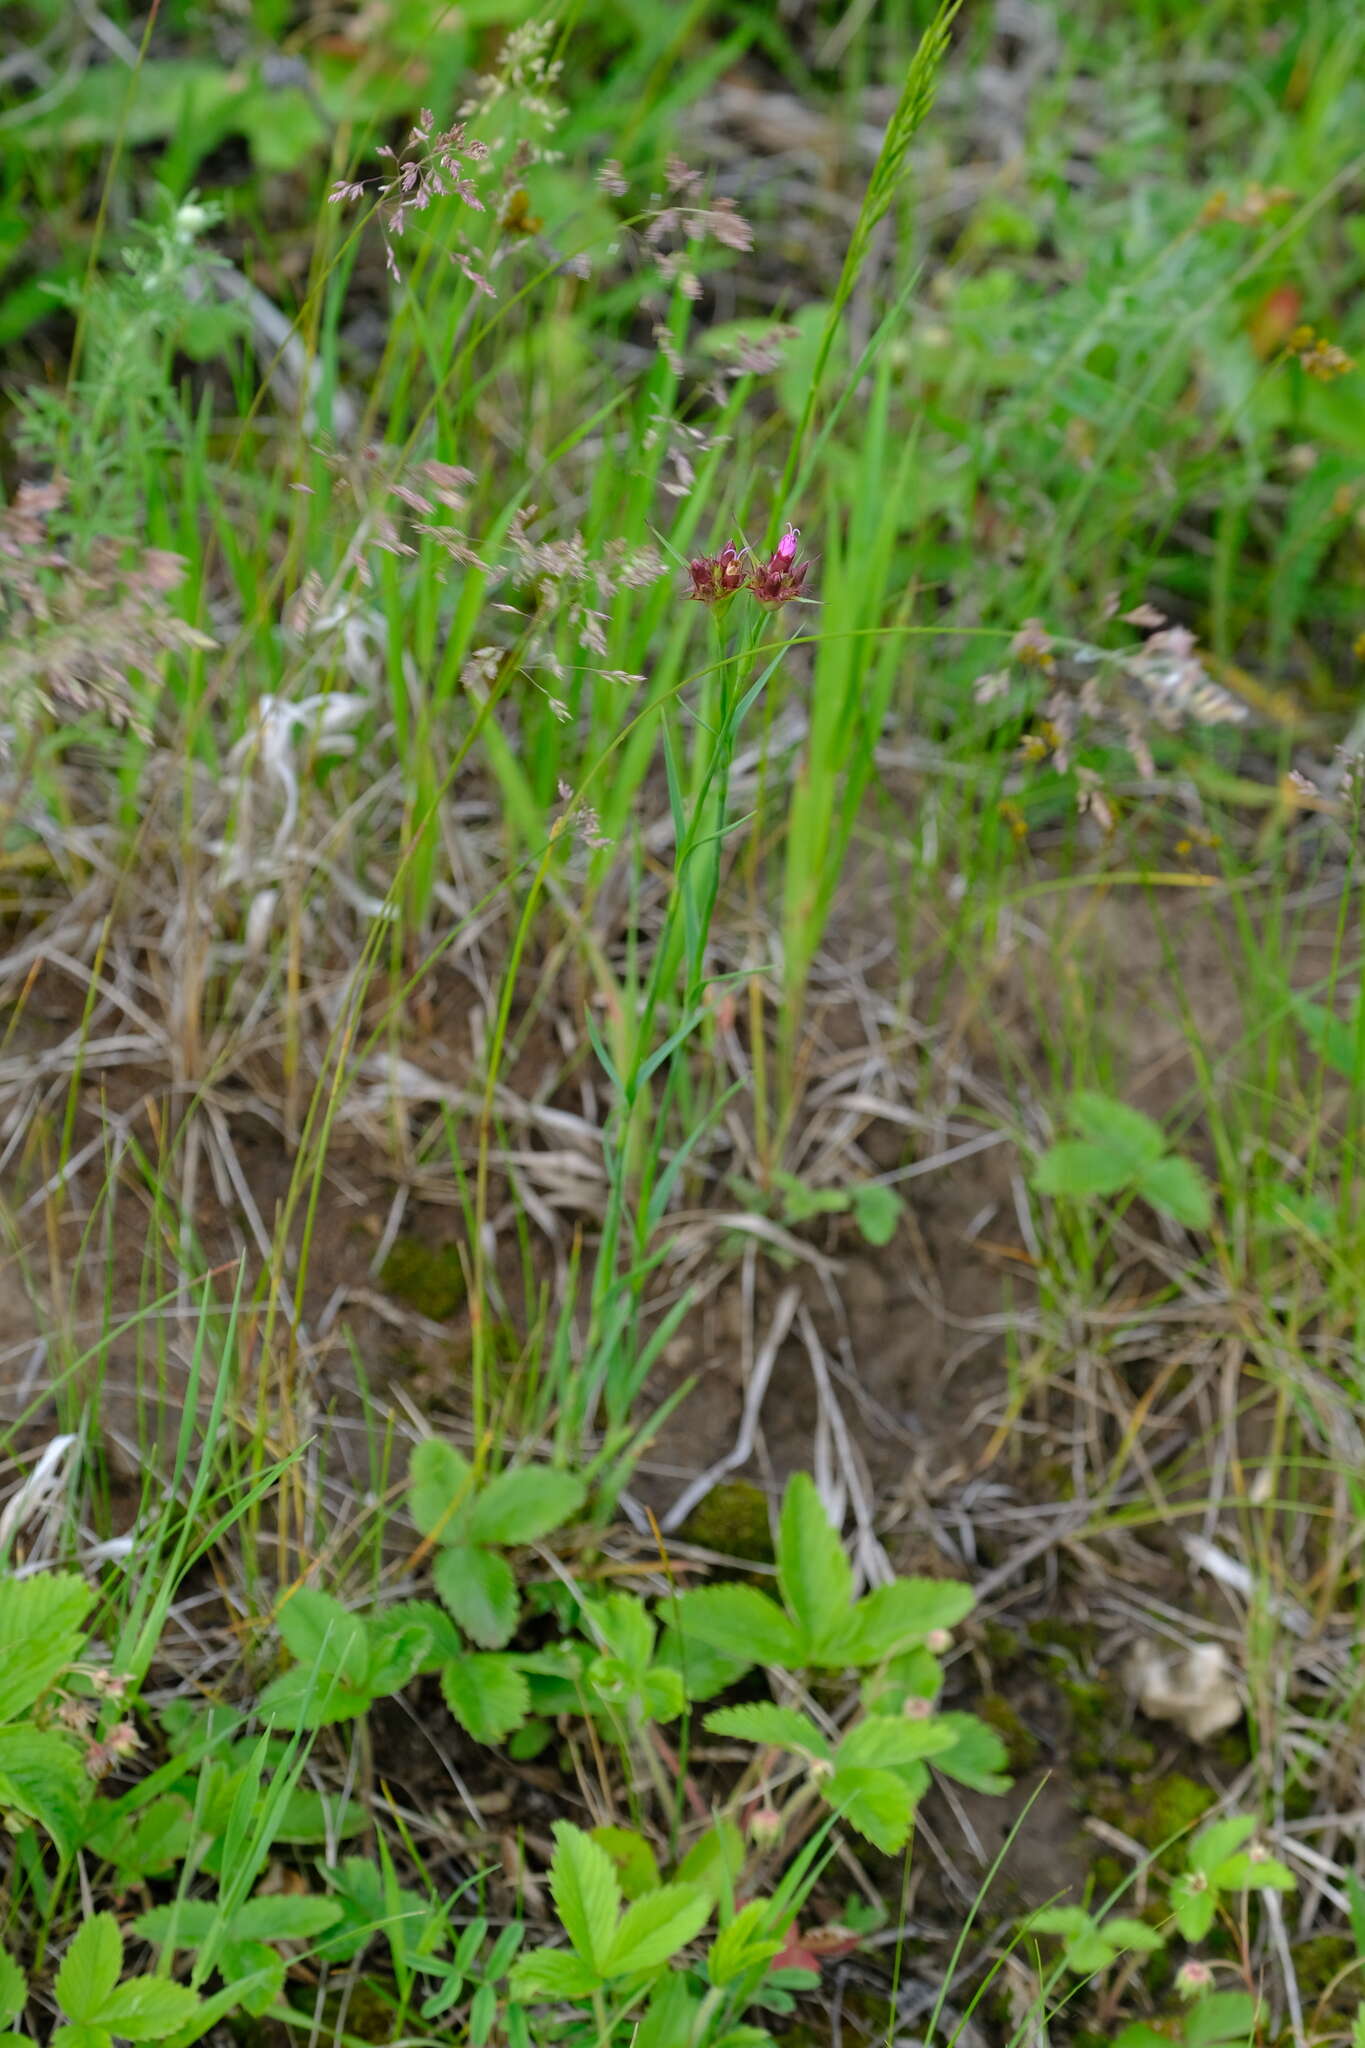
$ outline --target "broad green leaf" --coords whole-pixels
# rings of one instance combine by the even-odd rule
[[[522,1955],[513,1964],[509,1978],[509,1989],[512,1999],[523,2003],[584,1998],[599,1988],[602,1980],[589,1964],[567,1950],[538,1949]]]
[[[552,1829],[556,1846],[550,1869],[550,1888],[559,1917],[578,1957],[604,1977],[621,1907],[621,1893],[614,1868],[606,1850],[570,1822],[555,1822]]]
[[[331,1674],[350,1687],[362,1687],[370,1663],[370,1646],[366,1624],[331,1595],[313,1588],[302,1588],[286,1600],[277,1615],[280,1634],[299,1665],[312,1673]]]
[[[359,1717],[369,1706],[369,1694],[347,1685],[338,1677],[316,1674],[309,1666],[298,1664],[268,1683],[256,1706],[261,1720],[287,1730],[316,1729]]]
[[[59,2026],[53,2031],[49,2048],[112,2048],[113,2037],[108,2028],[87,2022]],[[22,2048],[32,2048],[32,2044],[17,2035],[15,2039],[22,2041]]]
[[[1269,1856],[1254,1858],[1248,1855],[1236,1855],[1220,1865],[1215,1875],[1215,1882],[1221,1890],[1258,1890],[1267,1889],[1286,1891],[1295,1889],[1296,1880],[1284,1864]]]
[[[442,1691],[447,1704],[457,1721],[475,1741],[494,1745],[522,1724],[529,1710],[530,1696],[527,1681],[514,1659],[494,1654],[469,1653],[445,1665],[441,1675]]]
[[[118,1921],[112,1913],[100,1912],[85,1920],[69,1945],[56,1975],[55,1990],[60,2009],[74,2021],[96,2025],[105,2023],[105,2010],[123,1968],[124,1944]]]
[[[1186,2048],[1216,2048],[1216,2044],[1249,2044],[1254,2040],[1260,2003],[1254,1995],[1245,1991],[1230,1990],[1211,1993],[1191,2006],[1184,2019],[1183,2031]]]
[[[1009,1790],[1012,1782],[1007,1770],[1008,1757],[1005,1745],[998,1733],[973,1714],[953,1712],[937,1718],[954,1731],[955,1740],[952,1748],[935,1757],[933,1768],[954,1780],[984,1793],[998,1795]]]
[[[469,1532],[474,1541],[512,1545],[532,1543],[563,1524],[581,1508],[586,1497],[586,1488],[578,1476],[546,1466],[527,1466],[504,1471],[488,1482],[477,1496],[470,1515]]]
[[[629,1593],[616,1592],[585,1604],[585,1615],[591,1632],[599,1637],[611,1655],[633,1669],[643,1669],[649,1663],[656,1633],[655,1626],[642,1600]]]
[[[952,1750],[956,1740],[955,1732],[937,1717],[915,1720],[899,1716],[869,1715],[855,1725],[839,1744],[835,1763],[840,1771],[869,1767],[892,1769]]]
[[[1188,1877],[1179,1877],[1171,1885],[1170,1898],[1174,1916],[1178,1929],[1189,1942],[1201,1942],[1212,1927],[1216,1915],[1217,1893],[1211,1889],[1194,1887]]]
[[[1101,1931],[1113,1949],[1143,1953],[1153,1953],[1164,1947],[1164,1936],[1144,1922],[1129,1916],[1114,1916],[1104,1921]]]
[[[1255,1832],[1256,1822],[1253,1816],[1235,1815],[1203,1826],[1189,1842],[1187,1856],[1189,1868],[1210,1878],[1222,1863],[1245,1844]]]
[[[660,1876],[653,1849],[643,1836],[633,1830],[619,1826],[603,1825],[590,1830],[591,1838],[603,1848],[611,1860],[626,1900],[632,1900],[660,1887]]]
[[[1144,1168],[1136,1179],[1136,1191],[1151,1206],[1191,1229],[1207,1229],[1212,1219],[1213,1209],[1210,1187],[1197,1167],[1181,1156],[1171,1154]]]
[[[1160,2033],[1145,2022],[1132,2022],[1122,2029],[1114,2039],[1113,2048],[1172,2048],[1172,2037]]]
[[[800,1711],[768,1703],[752,1703],[715,1711],[706,1716],[705,1725],[710,1732],[796,1752],[815,1758],[827,1759],[832,1755],[831,1745],[816,1724]]]
[[[240,2003],[245,2011],[254,2017],[261,2017],[281,1999],[287,1970],[286,1958],[276,1950],[259,1942],[226,1942],[219,1960],[220,1974],[252,1987],[241,1989]]]
[[[746,1861],[744,1842],[737,1825],[729,1819],[719,1817],[685,1855],[676,1872],[677,1881],[699,1886],[718,1902],[732,1897]]]
[[[20,1725],[0,1730],[0,1806],[38,1823],[50,1836],[64,1858],[73,1855],[83,1832],[83,1823],[91,1792],[91,1781],[83,1769],[74,1742],[63,1732]]]
[[[24,1973],[4,1949],[0,1947],[0,2025],[20,2014],[27,1999],[28,1992],[27,1981]]]
[[[674,1625],[671,1613],[660,1636],[653,1659],[654,1669],[667,1668],[677,1671],[687,1699],[698,1702],[706,1700],[727,1689],[752,1666],[752,1656],[741,1660],[724,1654],[698,1636],[687,1637]]]
[[[953,1629],[971,1609],[975,1600],[970,1587],[957,1581],[922,1578],[898,1578],[888,1585],[874,1589],[857,1602],[841,1630],[826,1646],[826,1656],[831,1663],[862,1665],[881,1662],[920,1643],[933,1631]]]
[[[1102,1929],[1092,1927],[1081,1932],[1066,1946],[1065,1963],[1076,1974],[1088,1976],[1108,1967],[1113,1960],[1116,1951]]]
[[[695,1939],[710,1916],[713,1902],[709,1894],[698,1886],[676,1882],[646,1895],[627,1907],[616,1930],[604,1967],[606,1977],[619,1977],[657,1970]]]
[[[683,1594],[674,1605],[676,1626],[684,1640],[692,1636],[747,1668],[757,1663],[772,1667],[798,1669],[803,1663],[801,1638],[791,1620],[775,1602],[756,1589],[735,1583],[697,1589]]]
[[[1094,1195],[1106,1196],[1118,1193],[1130,1185],[1133,1175],[1129,1162],[1122,1156],[1102,1146],[1082,1140],[1067,1140],[1053,1145],[1041,1156],[1032,1177],[1032,1184],[1039,1192],[1056,1197],[1081,1198]]]
[[[890,1770],[870,1768],[838,1769],[823,1789],[826,1802],[859,1833],[888,1855],[902,1848],[908,1836],[915,1804],[913,1793],[903,1779]]]
[[[782,1938],[766,1931],[772,1911],[772,1901],[760,1898],[750,1901],[739,1910],[729,1924],[718,1933],[708,1952],[707,1973],[712,1986],[723,1987],[780,1953],[783,1946]]]
[[[1080,1906],[1059,1906],[1041,1909],[1030,1916],[1027,1923],[1026,1931],[1054,1934],[1070,1939],[1086,1930],[1091,1924],[1090,1916]]]
[[[394,1628],[383,1625],[371,1625],[371,1658],[365,1681],[364,1689],[371,1699],[392,1694],[402,1689],[421,1668],[432,1646],[432,1635],[421,1621]]]
[[[710,2048],[709,2036],[697,2026],[701,2000],[693,1990],[688,1972],[663,1972],[652,1991],[646,2011],[638,2026],[633,2027],[629,2048],[675,2048],[696,2041],[699,2031]]]
[[[893,1188],[875,1183],[869,1183],[855,1189],[852,1196],[854,1217],[865,1240],[873,1246],[883,1247],[890,1243],[900,1223],[903,1204]]]
[[[470,1465],[453,1446],[436,1439],[427,1439],[417,1445],[412,1454],[409,1469],[409,1506],[414,1522],[422,1535],[443,1542],[458,1535],[470,1497],[472,1474]]]
[[[430,1640],[421,1662],[421,1668],[427,1671],[438,1670],[445,1661],[461,1654],[463,1646],[461,1637],[453,1619],[444,1608],[433,1601],[413,1600],[397,1603],[385,1611],[384,1626],[405,1632],[410,1628],[422,1627]]]
[[[841,1629],[853,1601],[853,1573],[841,1537],[831,1524],[812,1477],[798,1471],[789,1480],[782,1505],[777,1544],[778,1580],[786,1607],[798,1624],[807,1660],[814,1661],[825,1641]]]
[[[1129,1177],[1160,1158],[1166,1149],[1165,1136],[1159,1125],[1146,1114],[1119,1100],[1097,1091],[1077,1090],[1067,1100],[1067,1119],[1080,1136],[1125,1162]]]
[[[1343,1020],[1327,1007],[1298,996],[1292,1000],[1294,1013],[1310,1044],[1322,1062],[1351,1082],[1356,1082],[1358,1059],[1358,1026],[1355,1019]]]
[[[185,1857],[193,1834],[192,1812],[186,1799],[174,1794],[153,1800],[141,1814],[111,1817],[87,1834],[85,1847],[114,1866],[126,1882],[161,1873]]]
[[[133,1930],[143,1939],[158,1945],[164,1945],[173,1939],[176,1950],[197,1949],[207,1940],[217,1921],[219,1908],[208,1900],[186,1900],[173,1905],[169,1904],[148,1909],[133,1919]]]
[[[265,1942],[308,1940],[336,1924],[342,1917],[344,1909],[340,1901],[333,1898],[272,1893],[248,1898],[237,1910],[232,1919],[233,1939]]]
[[[276,1842],[288,1844],[310,1844],[353,1837],[366,1831],[371,1824],[370,1814],[364,1804],[357,1800],[343,1800],[338,1794],[295,1790],[286,1801],[275,1832]]]
[[[499,1553],[474,1544],[451,1544],[441,1548],[433,1568],[433,1582],[462,1630],[483,1648],[496,1649],[505,1645],[515,1631],[520,1610],[520,1601],[515,1578],[507,1560]]]
[[[86,1642],[82,1623],[93,1598],[84,1581],[72,1574],[51,1572],[22,1579],[0,1576],[0,1643],[4,1646],[0,1669],[0,1723],[18,1720],[51,1686],[64,1669],[79,1658]]]
[[[145,1976],[131,1979],[117,1986],[102,2009],[101,2018],[117,2037],[137,2043],[162,2041],[166,2034],[187,2026],[198,2012],[201,2002],[197,1993],[188,1987],[162,1979]]]

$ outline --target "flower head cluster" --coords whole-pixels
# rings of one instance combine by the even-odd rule
[[[693,559],[689,566],[692,586],[688,597],[712,606],[720,605],[745,588],[759,604],[775,609],[801,596],[811,563],[797,560],[798,533],[790,524],[768,560],[760,563],[748,560],[748,551],[729,542],[716,554]]]
[[[1311,326],[1301,325],[1293,330],[1288,339],[1287,347],[1309,376],[1320,382],[1326,383],[1349,373],[1356,367],[1354,359],[1338,346],[1317,333]]]

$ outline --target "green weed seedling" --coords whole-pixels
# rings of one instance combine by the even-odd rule
[[[1226,1894],[1241,1894],[1256,1890],[1293,1890],[1295,1881],[1286,1866],[1251,1841],[1257,1824],[1251,1816],[1233,1816],[1202,1828],[1189,1843],[1186,1871],[1171,1884],[1171,1902],[1176,1924],[1187,1940],[1201,1941],[1212,1927]]]
[[[211,1937],[215,1943],[217,1968],[245,2012],[258,2016],[268,2011],[281,1996],[288,1964],[275,1943],[308,1941],[334,1926],[343,1914],[339,1900],[317,1896],[270,1894],[250,1897],[226,1911],[222,1900],[184,1900],[150,1909],[136,1917],[133,1928],[142,1938],[202,1959]]]
[[[84,1922],[69,1945],[56,1974],[54,1989],[58,2005],[67,2019],[51,2034],[53,2048],[112,2048],[115,2039],[139,2043],[189,2042],[214,2022],[195,1990],[151,1974],[124,1977],[124,1939],[115,1915],[102,1911]],[[0,1960],[0,2012],[19,2013],[27,1990],[20,1972],[7,1958]],[[24,2040],[21,2035],[0,2036],[10,2045]]]
[[[700,1970],[679,1969],[680,1960],[717,1909],[717,1893],[695,1881],[636,1885],[628,1904],[614,1863],[603,1844],[567,1822],[555,1823],[555,1850],[550,1876],[552,1896],[569,1948],[537,1948],[519,1958],[511,1972],[511,1997],[522,2004],[577,2003],[596,2023],[598,2040],[628,2039],[657,2048],[682,2038],[700,2048],[760,2048],[770,2039],[764,2030],[739,2023],[782,1944],[772,1901],[757,1899],[726,1915]]]
[[[775,1209],[784,1225],[799,1226],[821,1215],[851,1215],[865,1241],[876,1248],[889,1244],[900,1222],[903,1206],[895,1190],[874,1180],[846,1188],[813,1188],[786,1170],[776,1169],[770,1174],[771,1196],[745,1182],[737,1185],[746,1205],[762,1214]]]
[[[1206,1181],[1195,1164],[1170,1150],[1162,1128],[1142,1112],[1097,1091],[1077,1090],[1067,1098],[1066,1120],[1080,1136],[1054,1144],[1040,1157],[1032,1182],[1040,1193],[1083,1201],[1096,1197],[1139,1196],[1155,1209],[1192,1229],[1207,1229],[1212,1217],[1212,1198]]]
[[[335,1596],[305,1587],[287,1597],[279,1612],[280,1634],[297,1662],[265,1688],[257,1708],[261,1718],[290,1730],[313,1729],[363,1715],[378,1698],[397,1692],[416,1674],[431,1646],[428,1632],[419,1624],[384,1618],[367,1620],[350,1612]]]
[[[1176,1977],[1177,1988],[1188,2001],[1186,2010],[1165,2022],[1161,2031],[1144,2021],[1135,2021],[1121,2029],[1115,2038],[1114,2048],[1221,2048],[1252,2048],[1263,2006],[1254,1994],[1240,1990],[1203,1992],[1203,1983],[1212,1976],[1204,1965],[1186,1966]]]
[[[860,1669],[868,1673],[861,1695],[862,1715],[835,1745],[809,1716],[790,1707],[761,1702],[713,1711],[706,1720],[708,1730],[797,1754],[807,1762],[806,1784],[794,1797],[803,1807],[814,1792],[878,1847],[891,1852],[905,1844],[916,1804],[929,1784],[928,1759],[948,1775],[989,1790],[1003,1789],[1004,1746],[994,1732],[970,1715],[940,1714],[933,1709],[943,1678],[937,1653],[948,1647],[948,1632],[971,1610],[971,1589],[956,1582],[901,1578],[855,1599],[851,1563],[808,1475],[795,1474],[786,1488],[778,1532],[777,1573],[781,1604],[752,1586],[726,1585],[688,1591],[675,1605],[685,1675],[692,1641],[721,1656],[736,1675],[758,1664],[784,1671]]]
[[[532,1678],[545,1679],[553,1689],[576,1675],[580,1660],[566,1652],[503,1654],[522,1617],[522,1597],[506,1549],[535,1542],[574,1516],[588,1495],[579,1477],[549,1466],[515,1466],[480,1482],[469,1462],[448,1444],[429,1439],[414,1450],[410,1479],[410,1508],[420,1532],[437,1547],[432,1576],[443,1604],[408,1602],[391,1611],[390,1621],[401,1628],[418,1624],[428,1637],[419,1668],[439,1673],[445,1701],[458,1722],[477,1742],[498,1743],[522,1727],[533,1707]],[[470,1651],[465,1635],[481,1647]]]
[[[64,1860],[73,1855],[80,1842],[94,1785],[85,1765],[85,1746],[74,1729],[60,1720],[66,1681],[86,1651],[84,1620],[93,1599],[83,1581],[71,1574],[49,1573],[24,1579],[0,1578],[0,1642],[6,1647],[0,1675],[0,1821],[15,1835],[35,1826],[49,1837]]]
[[[1162,1934],[1139,1919],[1120,1915],[1103,1918],[1075,1905],[1046,1908],[1033,1915],[1028,1924],[1030,1931],[1058,1935],[1063,1941],[1063,1963],[1075,1975],[1089,1977],[1106,1970],[1121,1955],[1155,1953],[1166,1945]]]

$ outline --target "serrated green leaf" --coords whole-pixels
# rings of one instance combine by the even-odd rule
[[[1236,1815],[1204,1825],[1188,1843],[1187,1858],[1189,1869],[1210,1878],[1221,1864],[1248,1841],[1255,1832],[1256,1822],[1253,1816]]]
[[[620,1887],[610,1858],[602,1847],[570,1822],[558,1821],[552,1827],[556,1846],[550,1869],[550,1886],[559,1918],[578,1957],[601,1976],[605,1976],[622,1902]]]
[[[824,1642],[843,1627],[853,1601],[853,1573],[840,1534],[833,1528],[811,1476],[798,1472],[789,1479],[782,1506],[777,1543],[777,1575],[784,1602],[800,1632],[804,1654],[814,1662]]]
[[[284,1602],[277,1617],[280,1634],[299,1665],[310,1673],[332,1676],[351,1688],[363,1686],[370,1662],[370,1643],[365,1623],[330,1594],[305,1586]]]
[[[483,1648],[496,1649],[505,1645],[515,1631],[520,1611],[520,1598],[512,1568],[501,1554],[478,1545],[449,1543],[439,1551],[432,1572],[436,1589],[463,1631]]]
[[[832,1754],[831,1745],[814,1722],[798,1710],[760,1702],[714,1711],[706,1716],[705,1725],[710,1732],[796,1752],[815,1758],[828,1759]]]
[[[1230,1859],[1229,1863],[1219,1866],[1216,1881],[1222,1889],[1265,1890],[1289,1891],[1296,1888],[1296,1880],[1288,1868],[1277,1859],[1267,1856],[1256,1858],[1238,1856]],[[1238,1874],[1225,1876],[1232,1866],[1238,1866]]]
[[[629,1902],[660,1886],[660,1876],[653,1849],[643,1836],[633,1830],[618,1826],[603,1825],[590,1830],[591,1839],[598,1843],[609,1856],[616,1871],[624,1896]]]
[[[1161,1157],[1167,1147],[1162,1127],[1143,1112],[1109,1095],[1094,1090],[1077,1090],[1067,1099],[1067,1120],[1081,1137],[1125,1162],[1129,1177]]]
[[[18,1720],[49,1688],[66,1667],[78,1659],[86,1642],[82,1624],[93,1598],[84,1581],[72,1574],[49,1572],[22,1579],[0,1575],[0,1642],[5,1648],[0,1670],[0,1724]]]
[[[1185,2017],[1183,2027],[1185,2048],[1216,2048],[1216,2044],[1249,2044],[1254,2040],[1260,2002],[1254,1995],[1245,1991],[1212,1992],[1192,2005]]]
[[[432,1646],[432,1635],[424,1624],[418,1622],[393,1628],[382,1624],[371,1628],[371,1657],[363,1688],[371,1699],[389,1695],[402,1689],[420,1670]]]
[[[537,1949],[522,1955],[513,1964],[509,1978],[509,1991],[512,1999],[521,2002],[572,2000],[586,1997],[599,1988],[602,1980],[596,1972],[576,1955],[564,1950]]]
[[[1171,1154],[1144,1168],[1136,1178],[1136,1191],[1152,1207],[1191,1229],[1207,1229],[1212,1220],[1213,1208],[1211,1192],[1203,1176],[1193,1163],[1178,1155]]]
[[[1114,2039],[1113,2048],[1172,2048],[1171,2037],[1158,2032],[1144,2021],[1132,2022],[1122,2029]]]
[[[1349,1081],[1357,1081],[1358,1033],[1356,1020],[1345,1021],[1325,1006],[1296,996],[1292,1001],[1294,1013],[1306,1037],[1321,1061]]]
[[[1188,1941],[1199,1942],[1208,1934],[1216,1915],[1217,1893],[1209,1889],[1195,1889],[1188,1878],[1176,1878],[1171,1887],[1170,1898],[1174,1916],[1178,1929]]]
[[[919,1720],[896,1716],[868,1715],[855,1725],[841,1741],[836,1752],[836,1763],[839,1770],[871,1767],[893,1769],[950,1751],[956,1742],[955,1732],[936,1716]]]
[[[824,1652],[831,1663],[861,1665],[881,1662],[916,1645],[935,1630],[951,1630],[971,1610],[975,1600],[970,1587],[957,1581],[922,1578],[901,1578],[873,1590],[856,1603],[840,1631],[832,1635]]]
[[[1143,1953],[1153,1953],[1164,1947],[1164,1936],[1144,1922],[1130,1916],[1113,1916],[1103,1923],[1101,1931],[1113,1949]]]
[[[702,1887],[676,1882],[644,1896],[627,1907],[616,1930],[603,1970],[609,1979],[657,1970],[695,1939],[711,1915],[713,1900]]]
[[[269,1682],[256,1705],[261,1720],[287,1730],[315,1729],[357,1718],[365,1712],[369,1703],[369,1694],[345,1684],[339,1677],[317,1676],[307,1665],[299,1664]]]
[[[748,1669],[756,1663],[778,1668],[799,1669],[802,1662],[802,1641],[793,1623],[775,1602],[754,1588],[733,1583],[697,1589],[683,1594],[674,1605],[674,1619],[682,1638],[693,1637]]]
[[[1115,1950],[1102,1929],[1092,1927],[1081,1932],[1067,1944],[1064,1959],[1068,1968],[1077,1974],[1087,1976],[1107,1968],[1114,1958]]]
[[[853,1190],[853,1213],[861,1234],[867,1242],[875,1247],[884,1247],[890,1243],[899,1225],[903,1211],[903,1204],[893,1188],[876,1183],[868,1183]]]
[[[530,1696],[526,1678],[512,1658],[489,1653],[470,1653],[445,1665],[441,1673],[442,1692],[454,1717],[473,1739],[484,1744],[497,1744],[522,1724],[529,1710]]]
[[[197,2014],[201,2003],[198,1994],[188,1987],[162,1979],[145,1976],[130,1979],[117,1986],[103,2007],[101,2019],[117,2037],[137,2043],[162,2041],[167,2033],[187,2027]]]
[[[343,1917],[343,1904],[334,1898],[271,1893],[246,1899],[232,1918],[232,1939],[272,1943],[285,1940],[309,1940],[336,1924]]]
[[[1080,1906],[1058,1906],[1041,1909],[1032,1914],[1027,1921],[1027,1931],[1054,1934],[1069,1939],[1087,1930],[1091,1924],[1091,1917]]]
[[[132,1924],[134,1932],[144,1939],[159,1946],[174,1940],[176,1951],[198,1949],[208,1938],[218,1918],[218,1907],[206,1900],[185,1900],[147,1909],[135,1918]]]
[[[889,1770],[870,1768],[839,1769],[822,1789],[826,1801],[852,1827],[884,1853],[893,1854],[903,1847],[909,1834],[916,1797],[901,1777]]]
[[[55,1977],[55,1993],[62,2011],[73,2021],[90,2024],[104,2024],[104,2011],[123,1969],[124,1941],[117,1919],[110,1912],[100,1912],[85,1920],[68,1947]]]
[[[178,1795],[166,1795],[152,1801],[141,1814],[113,1817],[87,1833],[86,1846],[94,1855],[112,1864],[126,1881],[159,1874],[184,1858],[193,1835],[192,1813],[188,1801]]]
[[[27,2001],[28,1987],[25,1974],[4,1949],[0,1947],[0,2025],[19,2015]]]
[[[708,1952],[707,1973],[712,1986],[723,1987],[780,1953],[783,1946],[782,1938],[765,1931],[772,1913],[772,1901],[760,1898],[749,1901],[717,1935]]]
[[[49,1835],[64,1858],[72,1856],[83,1834],[83,1822],[91,1791],[91,1781],[83,1769],[73,1739],[54,1729],[37,1729],[23,1724],[0,1730],[0,1805],[39,1824]]]
[[[1032,1184],[1041,1194],[1077,1199],[1092,1196],[1107,1196],[1119,1193],[1131,1184],[1133,1173],[1128,1159],[1102,1146],[1082,1140],[1066,1140],[1051,1146],[1040,1158],[1032,1176]]]
[[[934,1769],[971,1788],[987,1794],[998,1795],[1009,1790],[1012,1782],[1007,1770],[1008,1758],[1005,1745],[998,1733],[975,1715],[954,1712],[938,1716],[939,1720],[955,1732],[954,1746],[934,1758]]]
[[[84,2023],[57,2026],[51,2037],[50,2048],[112,2048],[113,2036],[107,2028],[96,2024]],[[21,2048],[32,2048],[32,2044],[24,2041]]]
[[[467,1460],[449,1444],[429,1438],[415,1446],[409,1465],[409,1510],[420,1533],[441,1542],[458,1539],[471,1496],[472,1470]]]
[[[505,1470],[487,1483],[477,1496],[470,1514],[469,1534],[477,1542],[517,1545],[533,1542],[566,1523],[581,1507],[586,1497],[586,1488],[578,1476],[546,1466],[528,1466]]]
[[[689,1850],[677,1868],[676,1880],[699,1886],[717,1901],[732,1897],[745,1865],[745,1845],[739,1830],[733,1821],[722,1818],[713,1821],[711,1827]]]
[[[618,1592],[585,1603],[585,1618],[590,1632],[602,1642],[606,1651],[632,1670],[642,1670],[649,1664],[656,1634],[655,1625],[643,1601],[633,1594]]]

